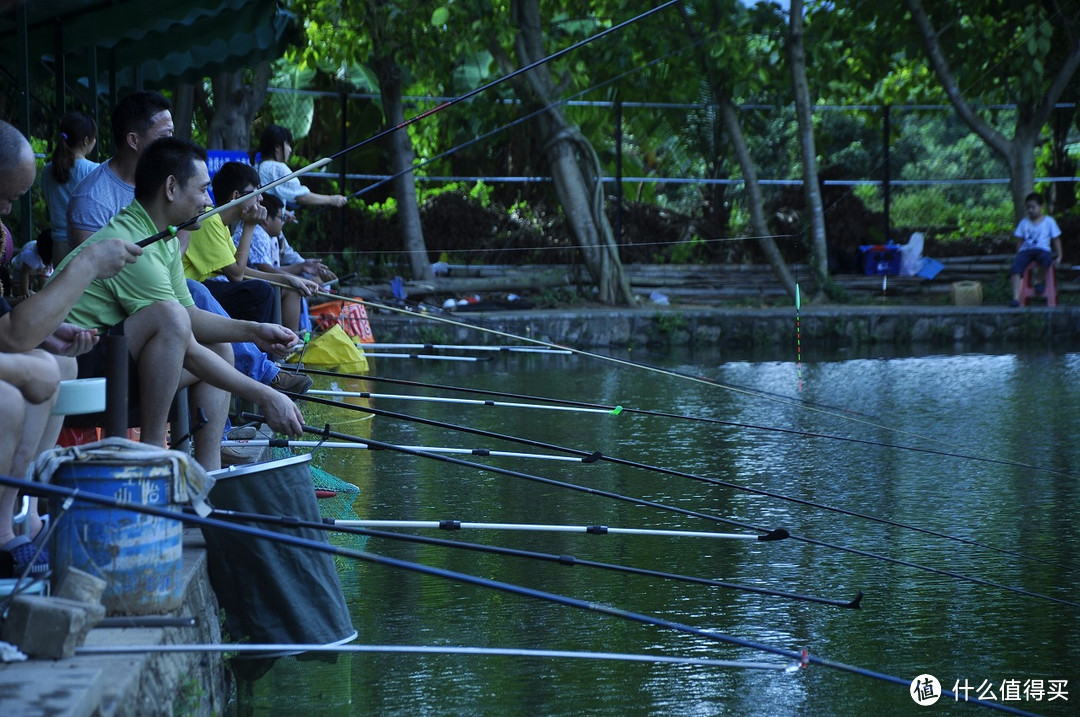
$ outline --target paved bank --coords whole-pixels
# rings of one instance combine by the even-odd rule
[[[509,341],[508,337],[442,321],[438,318],[577,348],[629,348],[649,346],[708,346],[752,348],[783,348],[794,344],[797,316],[794,308],[669,307],[647,306],[631,308],[599,308],[482,312],[435,312],[422,316],[372,312],[370,318],[376,338],[381,342],[500,344]],[[1070,342],[1080,339],[1080,306],[1010,308],[1003,306],[804,306],[799,315],[803,345],[849,346],[886,345],[922,345],[974,349],[1022,343]]]
[[[0,714],[10,717],[59,716],[143,717],[147,715],[202,714],[222,714],[228,699],[220,653],[153,653],[98,656],[82,656],[61,660],[37,659],[0,665]],[[90,631],[85,647],[116,647],[137,645],[219,643],[221,639],[217,602],[209,583],[201,533],[197,530],[184,530],[183,570],[184,599],[178,615],[196,617],[195,627],[119,628],[97,628]]]

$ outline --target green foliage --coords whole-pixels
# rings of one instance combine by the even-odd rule
[[[172,704],[172,713],[174,717],[187,717],[200,714],[203,706],[202,702],[206,696],[206,692],[198,677],[192,676],[186,679],[178,686],[178,690]]]
[[[536,305],[542,308],[560,308],[583,304],[587,299],[574,287],[558,286],[548,288],[539,293],[535,298]]]
[[[314,98],[306,94],[271,92],[267,98],[272,113],[273,123],[288,128],[296,140],[306,137],[311,127],[314,116]],[[275,65],[275,71],[272,81],[274,87],[300,90],[309,89],[315,80],[316,71],[302,63],[295,63],[279,60]]]

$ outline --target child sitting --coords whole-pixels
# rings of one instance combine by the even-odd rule
[[[1011,275],[1013,297],[1009,305],[1018,308],[1021,289],[1022,276],[1028,265],[1034,261],[1037,265],[1037,270],[1033,274],[1033,283],[1038,293],[1042,293],[1041,287],[1045,287],[1043,276],[1047,267],[1060,265],[1062,257],[1061,229],[1052,217],[1043,214],[1044,197],[1039,193],[1033,192],[1027,196],[1025,202],[1028,216],[1021,219],[1013,235],[1019,239],[1017,254],[1012,264]]]

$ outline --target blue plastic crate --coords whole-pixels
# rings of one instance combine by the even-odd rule
[[[864,274],[871,275],[899,275],[901,258],[900,251],[900,246],[892,242],[887,244],[869,245],[862,245],[858,248],[863,255]]]

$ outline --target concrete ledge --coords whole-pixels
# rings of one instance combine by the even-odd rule
[[[648,346],[705,346],[770,348],[792,345],[795,333],[795,307],[770,308],[682,307],[645,306],[632,308],[599,308],[431,314],[512,334],[579,348],[606,347],[629,348]],[[1012,308],[1001,306],[853,306],[803,306],[800,313],[802,345],[850,346],[923,344],[941,346],[985,347],[1020,342],[1068,341],[1080,339],[1080,306]],[[510,341],[506,337],[420,317],[379,314],[370,317],[380,342],[501,344]]]
[[[119,717],[141,717],[146,715],[201,714],[222,714],[228,697],[221,654],[177,653],[104,656],[82,656],[61,660],[35,660],[0,665],[0,714],[24,717],[55,715]],[[184,601],[176,615],[193,616],[198,620],[196,627],[140,628],[100,628],[90,631],[85,646],[118,646],[205,643],[219,643],[221,639],[217,601],[210,587],[201,535],[198,530],[185,530],[183,556]]]

